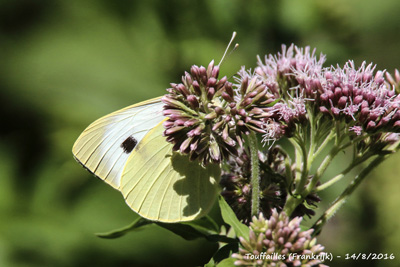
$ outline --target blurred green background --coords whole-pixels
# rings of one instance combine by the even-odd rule
[[[278,53],[281,43],[313,46],[328,56],[327,65],[341,63],[353,58],[358,63],[364,60],[378,64],[378,68],[390,71],[400,66],[400,1],[330,0],[277,0],[273,1],[207,0],[203,1],[165,0],[140,1],[76,0],[0,0],[0,7],[0,239],[0,266],[195,266],[207,262],[216,247],[204,241],[188,242],[158,227],[150,227],[116,240],[106,240],[95,237],[94,232],[103,232],[129,224],[137,216],[125,205],[121,194],[89,174],[72,158],[71,149],[74,141],[89,123],[103,115],[137,102],[161,95],[171,82],[179,82],[180,76],[194,64],[207,64],[212,59],[219,60],[233,31],[237,31],[240,47],[223,65],[222,74],[231,77],[243,64],[254,69],[257,54]],[[400,217],[398,205],[400,201],[400,154],[396,154],[374,171],[347,204],[325,228],[319,239],[329,252],[344,257],[344,253],[372,252],[395,253],[396,259],[391,261],[334,261],[331,266],[400,266]],[[344,187],[339,184],[322,196],[326,206]]]

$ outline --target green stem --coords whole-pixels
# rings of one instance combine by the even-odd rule
[[[300,180],[301,174],[301,165],[302,159],[301,148],[297,141],[292,138],[289,138],[290,143],[294,146],[295,150],[295,160],[296,164],[295,175],[295,181],[297,184]]]
[[[294,145],[296,153],[296,180],[295,178],[296,185],[296,189],[294,193],[295,194],[300,194],[303,189],[307,181],[308,171],[308,160],[307,162],[308,157],[306,148],[304,142],[292,138],[288,140]]]
[[[341,135],[340,126],[340,122],[337,122],[336,120],[335,125],[336,133],[335,144],[336,146],[340,146],[339,145],[341,141]]]
[[[333,203],[325,212],[316,222],[311,228],[315,228],[314,235],[318,235],[324,225],[339,209],[346,202],[349,197],[360,184],[369,173],[376,167],[385,159],[387,155],[383,156],[378,156],[358,175],[356,177],[348,186],[343,192]]]
[[[312,156],[311,161],[313,161],[320,153],[332,139],[335,135],[335,131],[333,130],[332,129],[330,133],[329,133],[321,144]]]
[[[359,165],[352,162],[346,169],[339,174],[332,178],[326,182],[320,185],[316,188],[316,192],[318,192],[324,190],[330,186],[341,180],[344,176],[348,173],[357,165]]]
[[[285,161],[285,171],[287,182],[288,184],[292,184],[294,182],[292,174],[291,165],[290,157],[288,156],[286,156]],[[289,187],[289,190],[291,190],[291,187]]]
[[[317,170],[315,174],[311,180],[305,191],[305,196],[309,194],[314,188],[317,183],[322,176],[333,159],[339,151],[337,148],[336,144],[331,150],[330,152],[325,158],[318,169]]]
[[[299,182],[296,186],[296,189],[294,193],[295,194],[301,194],[301,193],[304,189],[305,186],[307,182],[309,169],[308,158],[307,152],[304,146],[302,146],[302,160],[303,158],[301,177]]]
[[[348,173],[355,167],[360,164],[368,160],[373,154],[369,153],[367,153],[360,157],[355,157],[349,166],[343,171],[341,173],[330,179],[326,182],[320,185],[316,188],[316,192],[322,191],[323,190],[334,184],[339,181]]]
[[[309,114],[310,127],[309,142],[309,148],[307,161],[311,164],[313,155],[314,155],[316,143],[315,141],[316,133],[315,125],[316,123],[314,119],[316,118],[313,116],[313,112],[310,109],[308,110]]]
[[[254,216],[258,216],[260,203],[260,183],[259,168],[258,147],[258,143],[256,135],[254,132],[251,132],[248,139],[249,139],[249,143],[251,158],[251,178],[252,194],[252,198],[251,215]]]
[[[308,185],[301,193],[301,195],[289,195],[285,204],[284,211],[290,216],[291,214],[298,205],[302,203],[304,199],[315,187],[315,186],[329,165],[334,157],[335,157],[339,150],[337,150],[337,146],[335,145],[331,150],[330,152],[325,158],[318,169]]]

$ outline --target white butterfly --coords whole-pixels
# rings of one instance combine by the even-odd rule
[[[163,136],[164,129],[161,123],[167,118],[162,115],[163,104],[158,97],[128,107],[112,113],[97,120],[87,127],[79,137],[75,143],[72,150],[76,160],[92,173],[116,189],[122,192],[128,205],[141,216],[151,220],[166,222],[176,222],[193,220],[207,214],[213,204],[219,188],[218,183],[220,176],[220,166],[210,164],[206,167],[201,166],[198,162],[190,162],[187,157],[172,151],[172,144],[168,143]]]

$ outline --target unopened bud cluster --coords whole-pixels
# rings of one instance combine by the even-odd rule
[[[174,150],[189,155],[191,160],[198,159],[204,164],[211,162],[219,163],[229,155],[237,155],[237,147],[242,147],[244,141],[243,137],[251,131],[265,133],[264,122],[271,114],[264,109],[275,100],[261,80],[256,77],[249,77],[245,75],[240,77],[240,84],[234,85],[227,81],[226,77],[219,79],[219,67],[212,61],[207,68],[200,66],[192,66],[190,73],[186,72],[182,79],[182,83],[176,84],[171,84],[171,88],[167,89],[168,93],[161,99],[165,104],[163,114],[169,118],[164,124],[165,130],[164,134],[169,142],[174,144]]]
[[[236,259],[235,266],[263,266],[267,267],[272,266],[327,266],[321,261],[324,248],[322,245],[316,243],[316,239],[312,237],[313,229],[302,231],[300,227],[302,217],[296,217],[291,220],[284,212],[279,213],[274,209],[271,216],[268,220],[261,213],[258,217],[253,217],[249,227],[249,240],[239,236],[240,244],[239,253],[232,254],[232,257]],[[269,255],[272,257],[259,257],[262,255]],[[299,257],[293,258],[293,255],[299,255]]]

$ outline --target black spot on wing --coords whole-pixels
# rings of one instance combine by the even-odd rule
[[[130,136],[121,144],[121,146],[126,154],[129,154],[135,148],[137,144],[137,140],[134,137]]]

